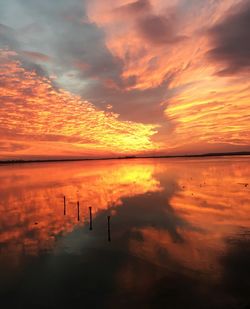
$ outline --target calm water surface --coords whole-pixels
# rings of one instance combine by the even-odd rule
[[[133,308],[137,307],[148,308],[250,308],[250,157],[245,157],[223,158],[175,159],[144,159],[80,162],[25,164],[0,166],[0,298],[4,308],[9,308],[13,305],[17,308]],[[93,229],[90,230],[89,207],[92,207]],[[107,216],[110,216],[110,243],[108,239]],[[66,208],[64,209],[64,195],[66,199]],[[79,200],[79,214],[77,205]]]

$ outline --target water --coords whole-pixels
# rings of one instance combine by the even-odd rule
[[[18,308],[72,308],[76,307],[109,308],[201,308],[249,308],[250,302],[250,157],[221,158],[163,159],[145,159],[52,163],[40,163],[0,166],[0,300],[6,309],[14,305]],[[90,229],[89,206],[92,210],[92,231]],[[110,241],[108,241],[108,223],[107,216],[110,216]],[[64,214],[64,195],[66,199],[66,214]],[[79,221],[77,204],[79,200]]]

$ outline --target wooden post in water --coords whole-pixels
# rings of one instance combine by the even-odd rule
[[[89,212],[90,220],[90,224],[89,229],[92,230],[92,207],[89,207]]]
[[[110,216],[107,216],[108,224],[108,240],[110,243],[111,239],[110,228]]]
[[[66,197],[64,195],[64,215],[66,215]]]
[[[80,220],[80,209],[79,202],[78,200],[77,205],[78,219],[79,222]]]

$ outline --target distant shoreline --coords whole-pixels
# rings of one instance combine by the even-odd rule
[[[24,160],[0,160],[0,165],[13,164],[17,164],[38,163],[43,163],[58,162],[91,161],[112,160],[118,160],[139,159],[149,159],[170,158],[180,158],[213,157],[235,156],[246,156],[250,155],[250,152],[229,152],[225,153],[206,153],[202,154],[180,155],[170,155],[148,156],[129,156],[119,157],[97,158],[84,158],[52,159],[46,159]]]

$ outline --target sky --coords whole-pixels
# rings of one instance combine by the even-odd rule
[[[159,155],[194,154],[210,152],[250,151],[250,0],[70,0],[0,0],[0,59],[1,73],[0,86],[1,90],[0,111],[0,159],[56,158],[75,157],[102,157],[136,155]]]

